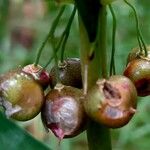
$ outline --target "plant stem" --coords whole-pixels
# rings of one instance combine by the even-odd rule
[[[133,4],[131,4],[126,0],[123,1],[133,10],[135,18],[136,23],[137,37],[137,38],[139,45],[141,53],[141,55],[144,48],[145,57],[146,56],[148,55],[146,45],[143,38],[139,28],[139,22],[137,13],[135,8],[133,8],[135,7],[131,5]]]
[[[70,18],[69,19],[69,20],[65,29],[62,34],[58,43],[55,49],[56,54],[57,53],[61,46],[62,44],[61,58],[61,62],[63,62],[64,54],[65,47],[70,31],[71,25],[73,21],[76,11],[76,7],[74,7],[73,11]],[[50,64],[54,57],[54,55],[52,55],[44,67],[43,66],[44,69]],[[50,42],[52,42],[51,40]]]
[[[66,28],[65,33],[64,39],[62,44],[61,55],[61,62],[63,62],[64,58],[64,54],[66,45],[69,35],[71,26],[76,12],[76,8],[74,5],[74,8],[72,12],[71,17],[70,16],[69,21]]]
[[[115,44],[116,30],[116,19],[114,11],[112,6],[110,4],[109,7],[113,20],[113,24],[112,35],[112,51],[111,55],[110,68],[110,77],[113,73],[114,76],[116,74],[115,67],[115,57],[114,59],[115,55],[115,48],[116,50]]]
[[[63,41],[63,39],[65,35],[63,31],[63,34],[61,35],[61,37],[55,49],[55,51],[57,53]],[[47,66],[50,64],[51,62],[54,59],[54,54],[49,58],[48,62],[46,64],[43,68],[46,69]],[[53,43],[52,40],[51,43]],[[52,45],[53,45],[53,44]]]
[[[58,60],[57,54],[54,43],[53,45],[53,53],[55,62],[55,66],[56,78],[57,83],[60,83],[59,73]]]
[[[87,32],[79,15],[80,39],[81,37],[81,48],[80,52],[81,58],[82,71],[83,83],[87,81],[86,80],[84,77],[85,66],[89,65],[88,66],[88,71],[87,87],[88,91],[96,82],[99,77],[107,77],[107,66],[106,47],[106,6],[101,6],[99,13],[99,23],[98,27],[97,40],[94,42],[97,44],[90,43],[89,40]],[[89,150],[111,150],[111,143],[109,129],[104,126],[97,123],[91,120],[90,119],[88,124],[87,131],[87,136],[89,148]],[[94,53],[92,58],[89,57],[90,51],[94,48]]]
[[[64,11],[66,6],[63,6],[60,10],[52,25],[52,26],[49,31],[49,32],[46,37],[38,51],[37,56],[35,62],[35,66],[37,66],[38,65],[41,54],[46,44],[50,38],[53,38],[54,34],[54,33],[59,22],[60,18],[62,15]]]

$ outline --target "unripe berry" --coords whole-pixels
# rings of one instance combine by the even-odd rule
[[[33,118],[40,112],[44,99],[44,93],[40,86],[32,77],[25,73],[21,71],[21,68],[20,70],[16,70],[9,72],[5,74],[0,77],[0,94],[1,104],[5,109],[5,114],[12,118],[20,121],[24,121],[29,120]]]

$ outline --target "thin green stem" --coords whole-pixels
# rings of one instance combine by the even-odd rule
[[[82,72],[83,83],[87,81],[87,90],[88,90],[94,86],[99,77],[107,77],[107,72],[106,43],[106,22],[107,24],[106,17],[106,6],[100,6],[99,17],[99,23],[98,27],[97,36],[95,43],[97,44],[90,43],[86,29],[79,15],[80,39],[81,37],[81,51],[80,49]],[[89,120],[87,128],[87,135],[89,150],[111,150],[111,146],[110,133],[108,128],[95,122],[91,120]],[[94,53],[93,57],[89,59],[89,55],[91,51],[91,48]],[[85,70],[87,71],[87,77],[89,78],[86,78],[84,74]],[[88,66],[88,67],[85,66],[89,65]],[[94,51],[93,49],[94,47]]]
[[[74,8],[68,23],[64,31],[61,36],[60,41],[59,41],[57,46],[56,47],[55,49],[55,43],[52,43],[54,42],[50,40],[51,44],[52,44],[53,54],[53,55],[46,64],[43,68],[45,69],[49,64],[52,60],[54,57],[55,61],[55,67],[57,82],[60,82],[59,75],[58,60],[57,53],[62,43],[62,59],[63,57],[63,56],[65,48],[66,43],[70,32],[70,28],[76,12],[76,7],[74,7]]]
[[[144,53],[145,51],[145,56],[149,55],[148,54],[146,45],[144,40],[141,34],[139,35],[141,40],[141,41],[143,45]]]
[[[112,50],[111,54],[110,69],[110,75],[115,74],[116,74],[115,67],[115,57],[114,59],[115,53],[115,48],[116,50],[115,45],[116,30],[116,19],[114,11],[111,5],[109,5],[109,8],[113,19],[113,23],[112,36]]]
[[[64,54],[67,42],[69,34],[69,31],[64,38],[62,45],[61,52],[61,59],[60,57],[61,64],[64,60]]]
[[[141,53],[143,53],[143,47],[144,49],[145,56],[147,56],[147,50],[146,45],[143,38],[139,28],[139,24],[138,17],[136,10],[132,4],[131,4],[126,0],[123,1],[133,10],[135,16],[136,26],[137,34],[137,38],[139,45]]]
[[[74,7],[72,14],[65,29],[62,34],[58,43],[55,49],[56,54],[57,53],[61,46],[62,45],[62,51],[65,51],[63,49],[65,49],[65,46],[66,42],[64,40],[66,39],[67,42],[67,39],[69,35],[70,30],[73,19],[76,11],[76,8]],[[50,64],[54,57],[54,56],[53,54],[51,58],[50,56],[50,58],[46,64],[43,68],[45,68]],[[61,57],[63,58],[64,52],[61,52]],[[63,59],[61,59],[61,63],[63,60]],[[65,44],[63,46],[62,42],[63,43]]]
[[[62,43],[65,36],[65,32],[63,32],[59,41],[56,48],[55,49],[56,54],[60,48]],[[47,67],[51,62],[54,58],[54,54],[53,54],[43,68],[46,69]],[[50,42],[52,42],[51,40]]]
[[[53,48],[53,53],[55,62],[55,66],[56,78],[57,83],[60,83],[59,73],[58,60],[57,53],[55,48]]]
[[[76,11],[76,7],[75,6],[72,12],[71,17],[70,16],[69,21],[65,31],[64,30],[65,34],[64,39],[62,44],[61,55],[61,62],[63,62],[64,58],[64,54],[67,41],[69,36],[71,25],[73,21]]]
[[[55,31],[61,17],[64,11],[66,6],[62,6],[62,7],[59,12],[57,16],[53,22],[53,23],[46,37],[38,51],[37,56],[35,62],[35,66],[37,66],[38,65],[41,54],[46,44],[50,38],[53,38],[54,34]]]
[[[48,66],[52,61],[54,57],[54,55],[51,57],[50,58],[43,68],[44,69],[46,69]]]
[[[57,45],[56,49],[55,47],[55,52],[57,53],[61,45],[65,35],[63,31],[63,35],[62,33],[60,40]],[[54,58],[55,57],[54,54],[53,54],[43,68],[46,69],[47,67],[51,62]]]

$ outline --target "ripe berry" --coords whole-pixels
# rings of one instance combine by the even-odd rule
[[[42,67],[38,65],[36,67],[34,64],[30,64],[26,66],[21,70],[28,74],[32,75],[32,76],[44,89],[48,87],[46,86],[48,86],[50,81],[49,74],[44,68],[44,71]]]
[[[64,60],[64,62],[60,64],[59,64],[58,68],[59,68],[58,72],[59,74],[59,78],[61,83],[68,86],[72,86],[78,88],[82,88],[82,82],[81,71],[81,67],[80,60],[76,58],[69,58],[66,60]],[[52,81],[51,84],[52,89],[56,84],[57,82],[56,75],[56,71],[55,67],[53,67],[50,72],[50,77]]]
[[[121,127],[127,124],[135,113],[137,95],[136,90],[132,82],[126,77],[119,75],[115,75],[117,76],[111,76],[108,80],[104,79],[98,80],[96,84],[87,94],[85,102],[84,101],[85,110],[91,119],[92,119],[111,128],[116,128]]]
[[[12,118],[20,121],[24,121],[29,120],[33,118],[40,112],[44,99],[44,93],[40,86],[32,77],[25,73],[21,71],[21,68],[20,70],[16,70],[9,72],[5,74],[0,77],[0,94],[1,104],[5,109],[5,114]]]
[[[85,122],[85,115],[82,103],[82,93],[79,89],[68,86],[65,86],[61,84],[57,84],[53,90],[52,90],[47,94],[45,103],[42,109],[41,115],[43,122],[47,129],[50,129],[55,135],[55,136],[59,138],[60,140],[64,138],[73,137],[77,135],[83,131],[84,130]]]
[[[131,79],[133,82],[137,90],[138,96],[146,96],[150,95],[150,61],[143,59],[137,59],[133,60],[129,63],[128,64],[124,72],[124,75]]]

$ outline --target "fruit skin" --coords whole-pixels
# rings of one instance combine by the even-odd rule
[[[150,61],[143,59],[137,59],[133,60],[129,63],[128,64],[124,72],[124,75],[131,79],[135,86],[137,90],[138,96],[146,96],[150,95]]]
[[[26,73],[31,75],[43,88],[44,89],[46,89],[48,86],[50,82],[49,73],[39,65],[35,66],[34,64],[30,64],[28,65],[24,67],[23,67],[22,71]]]
[[[70,86],[74,86],[72,87],[80,88],[81,90],[82,86],[82,83],[81,68],[80,60],[77,58],[69,58],[65,60],[64,61],[64,62],[58,65],[59,71],[58,70],[60,82],[65,85]],[[53,67],[50,72],[51,84],[50,83],[51,88],[55,88],[53,87],[55,86],[57,82],[56,75],[56,71],[55,67]]]
[[[73,87],[67,86],[65,86],[61,84],[58,84],[54,87],[56,88],[52,90],[47,94],[45,104],[44,104],[41,112],[41,116],[43,121],[43,123],[46,128],[51,130],[55,135],[57,137],[60,139],[73,137],[79,134],[83,131],[86,124],[85,113],[82,102],[83,98],[82,92],[78,89]]]
[[[125,125],[129,122],[133,115],[134,115],[137,103],[137,93],[135,88],[132,82],[126,77],[119,75],[114,75],[116,76],[111,76],[108,80],[104,79],[98,80],[95,86],[89,90],[89,91],[85,99],[84,104],[85,110],[89,117],[94,120],[108,127],[113,128],[117,128],[121,127]]]
[[[141,54],[140,48],[138,47],[132,49],[128,56],[127,60],[127,64],[133,60],[142,58],[146,60],[149,59],[150,61],[150,46],[145,47],[147,48],[148,55],[145,57],[144,54],[144,50]]]
[[[14,70],[2,75],[0,78],[0,96],[2,105],[5,109],[6,114],[7,114],[12,118],[19,121],[26,121],[31,119],[35,117],[40,112],[42,105],[44,101],[44,93],[41,87],[32,77],[25,73],[20,70],[22,69],[16,69],[18,70]],[[15,110],[16,108],[17,110],[17,111]]]

